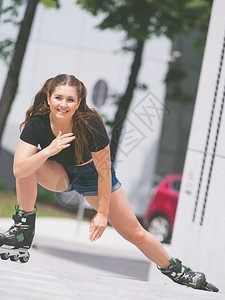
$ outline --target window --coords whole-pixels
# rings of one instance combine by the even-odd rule
[[[182,180],[175,180],[172,182],[172,186],[173,190],[180,191],[181,181]]]

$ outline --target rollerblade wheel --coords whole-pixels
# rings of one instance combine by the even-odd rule
[[[216,292],[218,292],[220,290],[212,284],[210,283],[206,283],[205,285],[205,289],[209,291]]]
[[[29,261],[30,255],[28,252],[23,256],[19,258],[19,259],[21,263],[25,263]]]
[[[10,260],[14,262],[18,261],[19,257],[18,253],[17,255],[10,256]]]
[[[7,260],[9,257],[9,253],[3,253],[0,255],[2,260]]]

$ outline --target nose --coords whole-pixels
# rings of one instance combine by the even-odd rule
[[[60,107],[66,107],[67,105],[66,99],[63,99],[60,103]]]

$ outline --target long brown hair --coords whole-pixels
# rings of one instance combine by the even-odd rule
[[[95,109],[89,108],[86,102],[87,91],[86,88],[82,82],[72,75],[60,74],[55,77],[47,80],[39,92],[35,96],[33,105],[27,110],[25,120],[20,126],[20,130],[23,125],[26,126],[30,118],[34,116],[42,116],[50,113],[50,110],[47,99],[47,95],[51,96],[55,88],[60,85],[65,85],[72,86],[76,87],[77,91],[78,97],[81,101],[79,107],[73,116],[73,131],[75,138],[75,156],[77,163],[82,163],[82,157],[84,150],[88,151],[88,143],[87,130],[91,133],[94,139],[94,132],[97,131],[88,124],[87,118],[92,115],[96,116],[103,122],[102,118]]]

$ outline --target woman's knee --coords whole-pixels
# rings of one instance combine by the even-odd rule
[[[132,230],[130,233],[129,232],[125,238],[129,241],[134,244],[138,244],[143,242],[144,241],[146,237],[146,233],[145,229],[140,226],[140,228],[139,226],[136,230]]]
[[[55,161],[47,161],[36,171],[37,173],[37,180],[40,185],[49,190],[55,191],[57,192],[61,192],[65,191],[68,187],[69,183],[69,179],[66,171],[63,166]]]

